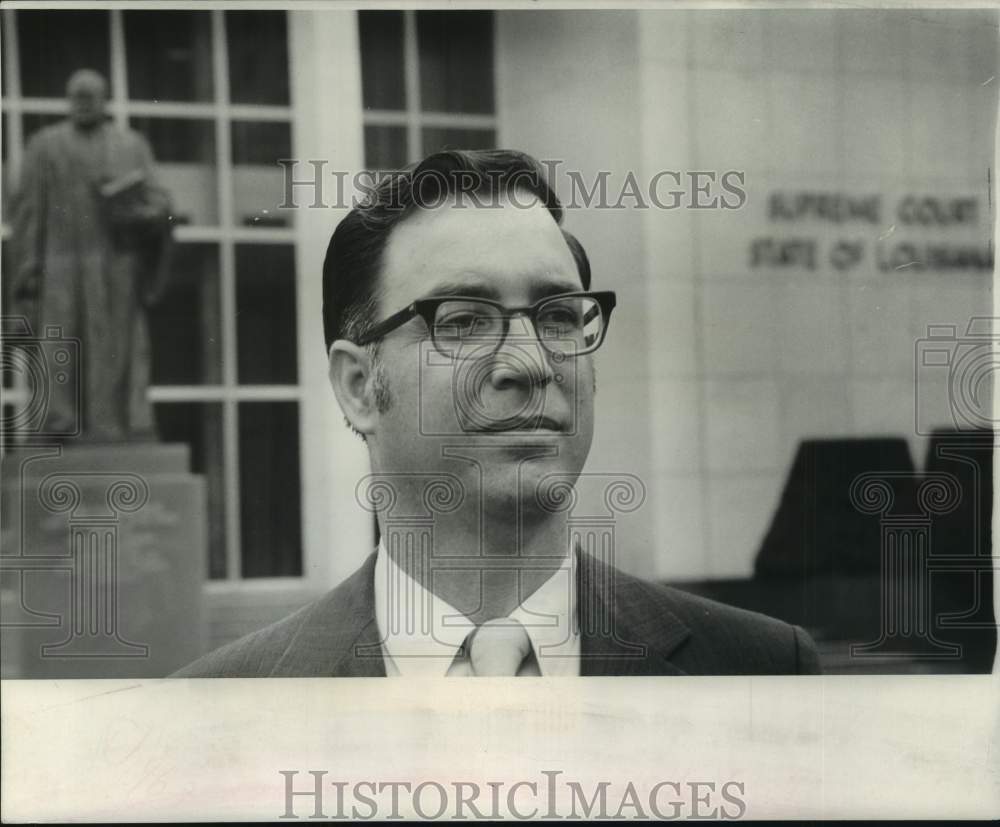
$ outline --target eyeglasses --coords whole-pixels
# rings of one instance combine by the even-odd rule
[[[491,355],[499,349],[507,337],[510,319],[515,315],[523,315],[531,320],[539,341],[548,352],[561,356],[578,356],[595,351],[604,342],[611,313],[616,304],[616,294],[612,291],[566,293],[549,296],[530,306],[511,308],[493,300],[464,296],[430,297],[417,300],[373,327],[359,338],[356,344],[363,345],[373,342],[416,317],[421,317],[429,329],[434,346],[442,355],[455,360],[478,358]]]

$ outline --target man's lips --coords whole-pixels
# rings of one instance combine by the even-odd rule
[[[488,433],[521,432],[547,431],[552,432],[563,432],[566,426],[552,418],[543,416],[508,421],[501,420],[478,430]]]

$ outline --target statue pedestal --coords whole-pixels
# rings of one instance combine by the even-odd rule
[[[204,479],[188,472],[188,446],[152,443],[126,443],[10,451],[4,457],[2,472],[3,502],[3,548],[0,563],[2,678],[107,678],[162,677],[200,655],[204,633],[202,589],[207,570],[207,520]]]

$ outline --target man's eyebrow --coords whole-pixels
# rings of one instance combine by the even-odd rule
[[[445,296],[465,296],[494,299],[498,299],[500,294],[495,286],[483,283],[478,282],[444,282],[436,284],[426,295],[437,297]]]
[[[426,295],[439,297],[448,296],[466,296],[498,300],[501,292],[492,284],[476,281],[472,282],[443,282],[436,285]],[[581,285],[570,281],[559,280],[540,282],[532,285],[529,292],[534,302],[548,296],[581,291]]]
[[[582,291],[582,285],[578,282],[562,281],[560,280],[540,283],[532,286],[530,293],[533,299],[537,301],[548,296]]]

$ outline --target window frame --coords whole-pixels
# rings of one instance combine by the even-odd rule
[[[494,64],[493,73],[494,110],[492,114],[456,113],[423,110],[421,102],[420,63],[417,29],[417,10],[408,9],[398,12],[403,15],[403,73],[405,88],[405,108],[401,110],[364,108],[362,126],[405,127],[406,135],[407,157],[412,161],[424,158],[423,128],[427,127],[449,129],[492,130],[496,135],[499,130],[496,63],[497,47],[497,29],[495,15],[492,28]]]
[[[302,281],[298,262],[301,238],[294,227],[243,227],[234,222],[234,171],[231,126],[236,121],[278,121],[290,124],[294,151],[298,121],[291,78],[296,53],[289,47],[289,105],[230,104],[229,96],[228,44],[224,9],[195,10],[210,17],[214,97],[211,102],[152,101],[129,98],[124,19],[123,8],[108,9],[110,32],[110,67],[108,113],[117,127],[128,128],[131,117],[212,120],[215,131],[215,156],[213,160],[218,216],[216,224],[178,225],[173,232],[176,243],[210,243],[218,248],[220,327],[222,358],[220,381],[212,384],[189,384],[151,385],[148,392],[150,403],[219,403],[222,407],[222,463],[225,536],[225,578],[210,578],[206,569],[205,582],[210,585],[254,582],[264,585],[301,585],[307,578],[311,557],[305,488],[308,435],[304,430],[303,401],[302,325],[298,325],[296,383],[239,385],[238,369],[236,301],[237,294],[236,245],[254,244],[287,245],[293,249],[296,265],[292,276],[297,316],[302,312]],[[301,576],[243,578],[238,408],[241,402],[295,402],[298,408],[301,544]],[[7,174],[15,181],[20,171],[24,153],[23,114],[67,114],[65,99],[22,97],[16,9],[5,9],[2,13],[6,92],[2,98],[6,122]],[[15,386],[5,404],[24,404],[26,388]],[[10,227],[5,223],[2,228],[2,240],[10,242]],[[292,16],[286,12],[288,38],[292,36]]]

